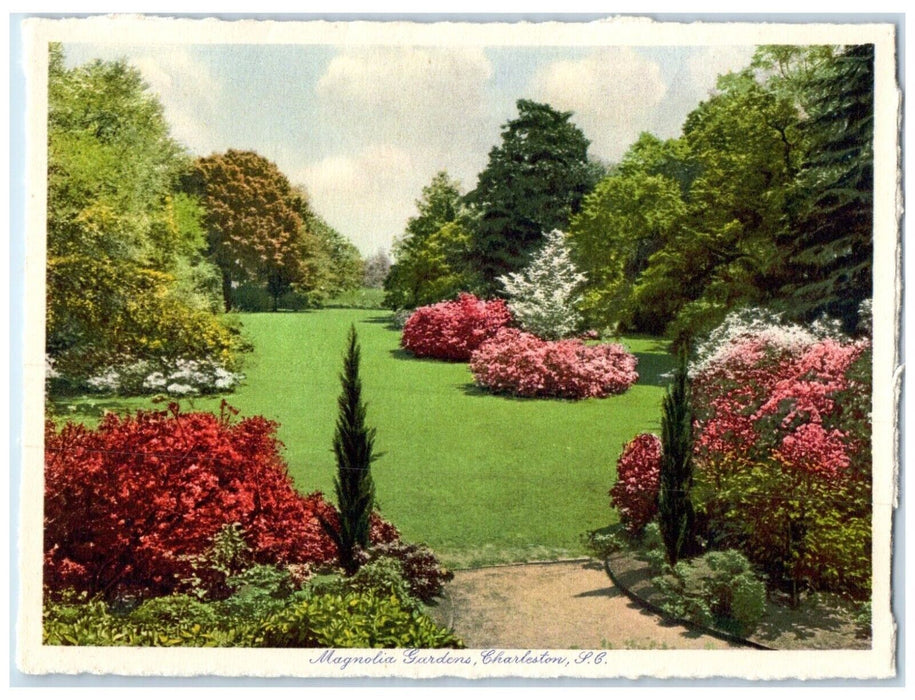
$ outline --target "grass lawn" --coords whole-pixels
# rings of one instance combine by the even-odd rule
[[[388,313],[379,310],[335,308],[308,313],[243,314],[242,323],[256,350],[246,360],[244,384],[228,399],[244,416],[261,414],[280,423],[279,436],[286,447],[286,460],[297,485],[304,493],[320,489],[333,498],[334,458],[331,450],[343,349],[349,324],[355,324],[362,347],[362,373],[369,423],[378,429],[376,449],[384,455],[373,465],[380,511],[410,540],[426,542],[452,567],[553,558],[581,554],[579,538],[584,531],[605,526],[614,518],[607,495],[614,478],[615,462],[623,444],[640,431],[658,429],[664,380],[660,376],[674,365],[661,342],[648,338],[625,339],[625,344],[639,356],[640,382],[622,396],[576,401],[515,399],[487,394],[475,388],[467,365],[416,359],[399,349],[399,332],[388,325]],[[148,399],[70,400],[58,401],[57,410],[84,419],[104,408],[119,410],[149,406]],[[219,397],[181,402],[185,409],[218,410]]]

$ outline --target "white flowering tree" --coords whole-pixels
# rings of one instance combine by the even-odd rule
[[[569,255],[564,233],[557,229],[545,235],[545,242],[527,267],[519,273],[513,273],[498,278],[508,299],[508,305],[518,323],[526,330],[544,339],[553,340],[575,334],[581,322],[581,316],[576,307],[580,298],[578,291],[587,278],[577,270]]]

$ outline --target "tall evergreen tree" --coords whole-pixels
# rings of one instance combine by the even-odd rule
[[[378,457],[373,453],[375,430],[365,424],[366,406],[362,399],[362,386],[359,374],[360,348],[355,328],[351,325],[341,376],[342,391],[338,399],[339,412],[333,444],[337,465],[335,487],[339,512],[339,527],[335,528],[322,518],[322,525],[337,544],[340,564],[350,576],[358,569],[357,551],[369,547],[370,520],[375,498],[375,489],[370,470],[371,463]]]
[[[662,430],[662,457],[660,473],[659,508],[659,524],[668,560],[672,567],[679,560],[696,554],[695,535],[695,516],[690,493],[693,482],[693,421],[687,365],[687,352],[681,349],[679,364],[675,372],[672,385],[668,387],[663,403]]]
[[[806,82],[808,117],[799,125],[806,140],[809,154],[803,165],[793,204],[797,214],[788,248],[788,280],[782,291],[790,314],[802,320],[811,320],[825,313],[842,321],[848,332],[856,329],[860,304],[872,296],[874,47],[869,44],[848,47],[840,51]]]
[[[543,234],[554,229],[568,230],[569,218],[577,212],[584,196],[596,183],[597,172],[587,159],[588,140],[571,121],[572,112],[558,112],[549,105],[520,99],[517,103],[519,116],[503,126],[502,143],[490,151],[488,166],[479,174],[477,187],[465,197],[477,216],[473,231],[473,252],[475,263],[483,280],[484,291],[492,293],[498,290],[497,277],[522,269],[529,261],[530,255],[543,241]]]

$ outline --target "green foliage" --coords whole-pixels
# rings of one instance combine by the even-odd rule
[[[299,602],[270,617],[259,626],[257,634],[258,646],[279,647],[377,648],[462,648],[461,642],[453,633],[437,626],[428,616],[416,609],[407,608],[394,596],[382,596],[373,592],[363,593],[351,592],[341,595],[328,594],[313,597]]]
[[[395,242],[393,249],[395,260],[384,281],[385,305],[392,309],[414,308],[447,299],[475,286],[470,266],[471,241],[466,211],[462,203],[459,185],[443,171],[436,174],[428,186],[423,188],[422,196],[416,203],[417,215],[409,219],[404,235]]]
[[[859,305],[872,295],[874,46],[866,45],[845,47],[824,63],[821,69],[803,76],[801,86],[806,96],[807,115],[798,125],[809,146],[791,201],[798,213],[786,245],[789,261],[784,288],[785,306],[795,319],[812,320],[825,313],[841,320],[847,333],[857,330]]]
[[[351,326],[341,379],[342,391],[338,401],[339,412],[333,446],[337,462],[337,477],[335,481],[335,488],[340,516],[338,528],[333,526],[322,519],[322,524],[337,544],[340,564],[349,575],[353,574],[358,569],[357,552],[368,548],[371,516],[374,505],[375,488],[370,469],[371,463],[378,457],[373,452],[376,431],[365,424],[366,407],[362,399],[362,384],[359,375],[360,351],[355,326]]]
[[[664,400],[661,427],[662,450],[658,502],[658,519],[669,563],[674,566],[680,558],[691,556],[695,551],[695,516],[690,493],[693,482],[693,415],[691,405],[686,353],[681,351],[680,362]]]
[[[211,359],[230,366],[237,345],[214,316],[214,270],[205,260],[198,202],[177,192],[178,178],[187,165],[186,156],[169,135],[158,99],[149,92],[138,71],[125,63],[97,61],[72,69],[65,69],[61,47],[52,44],[49,70],[47,260],[47,351],[57,362],[58,372],[77,384],[109,363],[128,357],[134,360],[165,358]]]
[[[569,228],[574,260],[589,279],[581,307],[591,325],[673,335],[682,341],[717,325],[728,312],[741,305],[775,305],[801,320],[811,320],[825,313],[842,319],[848,333],[857,329],[859,304],[869,296],[871,283],[873,47],[761,46],[748,69],[719,77],[718,90],[686,117],[681,138],[664,141],[644,133],[586,200]]]
[[[450,631],[440,627],[412,603],[402,601],[395,595],[368,591],[312,594],[306,591],[288,597],[242,594],[221,602],[208,604],[189,596],[176,595],[148,600],[127,614],[116,614],[101,600],[74,599],[45,603],[43,618],[43,642],[53,646],[238,647],[417,648],[463,647],[460,640]]]
[[[585,197],[581,210],[572,220],[568,239],[574,260],[587,277],[581,308],[591,325],[598,328],[633,327],[657,333],[662,332],[671,314],[650,305],[639,304],[636,295],[636,284],[649,263],[650,258],[662,249],[682,222],[686,209],[682,196],[682,185],[673,177],[655,171],[668,171],[668,157],[663,148],[672,147],[644,135],[627,153],[624,165],[603,180]],[[658,153],[653,159],[648,155],[649,147]]]
[[[765,614],[766,602],[766,592],[764,582],[757,577],[745,556],[736,550],[710,552],[689,561],[680,561],[664,575],[653,579],[653,583],[662,595],[660,606],[670,615],[708,626],[713,626],[742,635],[751,634]]]
[[[577,212],[584,196],[594,185],[595,169],[590,166],[587,155],[589,142],[571,120],[572,113],[556,111],[548,105],[522,99],[517,102],[518,117],[509,121],[503,126],[501,143],[490,151],[488,164],[478,177],[477,187],[465,197],[475,215],[472,231],[472,249],[475,268],[480,273],[483,293],[496,293],[498,277],[521,269],[529,262],[530,254],[542,241],[542,233],[557,229],[567,231],[570,217]]]
[[[584,550],[590,555],[599,559],[605,559],[615,552],[623,551],[629,547],[630,541],[630,536],[621,524],[601,529],[589,531],[583,534],[581,538]]]

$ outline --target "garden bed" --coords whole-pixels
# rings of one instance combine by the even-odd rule
[[[794,609],[770,596],[766,604],[765,616],[754,633],[745,640],[753,646],[777,650],[846,649],[855,650],[872,648],[870,635],[862,636],[855,618],[855,608],[836,596],[813,594],[802,598],[799,607]],[[647,562],[637,550],[623,550],[611,554],[605,562],[612,581],[633,599],[659,614],[660,592],[652,583],[653,574]],[[734,639],[723,630],[708,629],[707,631],[723,638]]]

